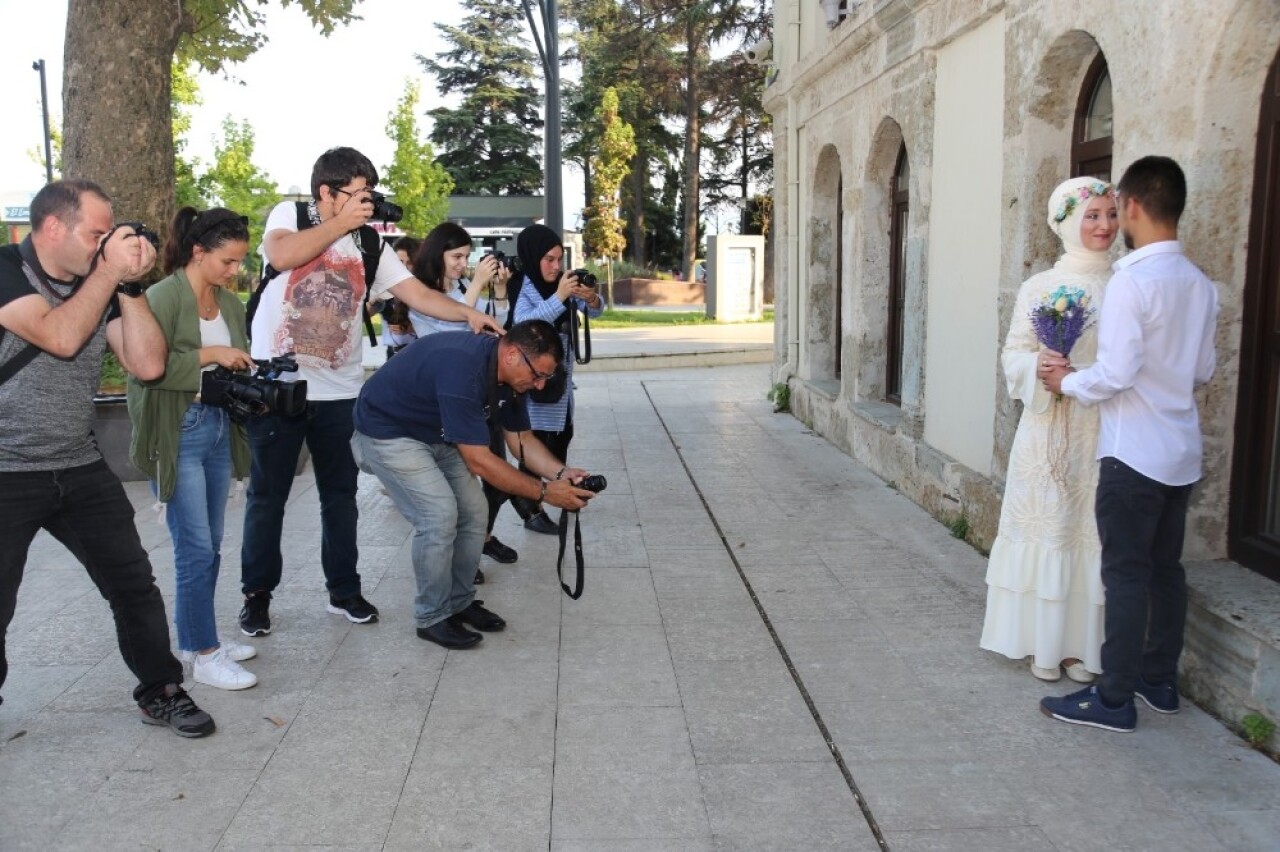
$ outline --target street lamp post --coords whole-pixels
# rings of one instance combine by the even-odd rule
[[[46,176],[48,184],[53,182],[53,168],[49,110],[48,105],[45,66],[45,60],[41,59],[32,63],[32,68],[39,73],[43,119]]]
[[[558,234],[563,234],[563,212],[560,87],[558,37],[558,15],[557,0],[536,0],[541,19],[542,38],[531,6],[535,0],[521,0],[543,66],[545,89],[544,142],[545,176],[545,224]]]

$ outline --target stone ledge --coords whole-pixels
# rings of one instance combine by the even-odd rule
[[[1242,717],[1257,712],[1280,725],[1280,586],[1233,562],[1222,560],[1186,563],[1189,601],[1181,689],[1194,701],[1238,731]],[[1274,733],[1264,747],[1273,755],[1280,753],[1280,736]]]
[[[901,408],[890,403],[871,401],[850,403],[850,410],[862,419],[890,433],[895,433],[905,417]]]

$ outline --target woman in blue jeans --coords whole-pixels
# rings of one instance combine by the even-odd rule
[[[193,681],[232,691],[255,686],[258,677],[239,664],[257,654],[251,646],[219,642],[214,610],[214,591],[220,564],[220,550],[231,477],[243,478],[249,469],[249,452],[243,426],[232,421],[224,408],[205,405],[199,400],[203,374],[220,366],[238,372],[253,368],[246,336],[244,307],[231,289],[249,247],[246,218],[221,207],[202,212],[186,206],[177,213],[162,257],[167,277],[149,288],[145,295],[169,346],[165,376],[150,383],[129,379],[128,406],[133,425],[132,462],[149,477],[160,501],[166,505],[166,518],[175,549],[176,596],[174,609],[180,656],[191,663]]]

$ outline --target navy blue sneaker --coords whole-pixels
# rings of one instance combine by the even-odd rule
[[[1136,727],[1136,711],[1132,698],[1117,708],[1107,707],[1102,701],[1098,688],[1094,685],[1062,697],[1050,696],[1042,699],[1040,705],[1042,713],[1060,721],[1118,732],[1133,732]]]
[[[1159,684],[1152,684],[1140,677],[1135,692],[1136,697],[1140,699],[1151,709],[1158,713],[1165,714],[1177,714],[1180,709],[1179,697],[1175,683]]]

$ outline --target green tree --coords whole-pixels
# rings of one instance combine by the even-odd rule
[[[422,237],[447,217],[450,195],[454,186],[453,179],[437,160],[431,143],[420,140],[416,116],[420,95],[420,87],[416,82],[406,79],[404,93],[387,121],[386,132],[396,143],[392,161],[383,171],[382,184],[405,211],[399,226],[406,234]]]
[[[633,128],[619,117],[619,102],[617,92],[612,88],[607,88],[595,116],[596,125],[600,132],[599,152],[592,160],[593,190],[584,237],[588,244],[590,254],[608,259],[606,289],[607,306],[613,308],[613,260],[620,259],[626,244],[624,233],[625,222],[619,214],[620,188],[630,169],[629,162],[637,154]]]
[[[469,12],[459,27],[437,22],[436,27],[452,47],[433,59],[417,56],[425,70],[436,78],[436,88],[441,95],[461,95],[462,103],[455,109],[439,107],[428,112],[435,122],[429,138],[439,152],[438,161],[454,179],[457,193],[533,195],[543,184],[538,130],[544,125],[540,115],[541,98],[535,86],[534,55],[524,40],[524,19],[520,4],[502,0],[464,0],[463,5]]]
[[[175,202],[177,207],[190,206],[201,209],[209,205],[197,174],[199,160],[185,156],[187,138],[192,122],[191,109],[202,104],[195,74],[190,63],[185,63],[175,58],[172,70],[171,104],[175,178]]]
[[[171,99],[173,59],[193,62],[206,71],[217,72],[248,57],[268,40],[263,10],[268,0],[69,0],[64,53],[64,174],[95,179],[114,197],[116,217],[143,219],[165,232],[174,210],[175,165]],[[357,17],[353,11],[359,0],[278,0],[279,6],[298,5],[324,34]]]
[[[60,178],[62,174],[62,155],[63,139],[61,131],[56,119],[51,117],[49,130],[50,140],[50,148],[53,160],[53,168],[52,172],[55,180]],[[28,157],[43,169],[46,165],[45,152],[43,145],[37,145],[27,150]]]
[[[210,202],[244,215],[248,218],[251,250],[261,244],[267,212],[282,199],[276,191],[276,184],[252,162],[256,138],[250,124],[246,119],[238,124],[228,115],[222,123],[223,139],[215,145],[213,166],[201,179],[200,184],[207,192]],[[250,270],[245,270],[242,277],[251,278]]]

